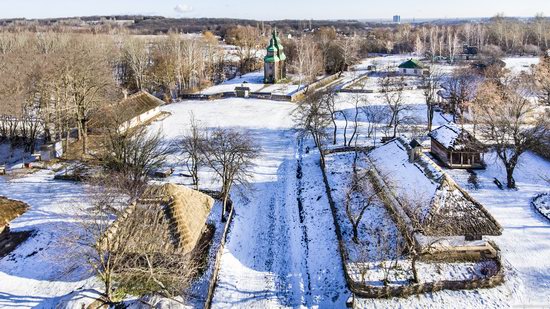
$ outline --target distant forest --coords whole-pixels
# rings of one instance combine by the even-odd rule
[[[295,33],[323,27],[333,27],[343,34],[361,33],[369,27],[377,26],[375,23],[366,23],[355,20],[293,20],[261,21],[242,19],[216,18],[168,18],[157,16],[139,16],[122,15],[118,16],[97,16],[66,18],[32,19],[6,19],[0,20],[0,27],[22,27],[31,30],[46,27],[71,27],[84,32],[88,31],[98,33],[110,32],[115,28],[124,28],[136,34],[163,34],[172,31],[187,33],[197,33],[208,31],[223,37],[227,30],[238,25],[260,27],[276,27],[286,33]]]

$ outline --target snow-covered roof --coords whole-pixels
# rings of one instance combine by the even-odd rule
[[[460,128],[453,124],[449,123],[441,126],[437,129],[433,130],[428,134],[432,139],[436,141],[444,147],[450,150],[455,150],[476,149],[480,149],[481,144],[467,131],[462,128]]]
[[[425,226],[425,235],[442,236],[454,236],[470,234],[481,235],[500,235],[500,226],[486,210],[466,192],[459,187],[455,182],[430,159],[423,154],[414,164],[409,161],[409,153],[410,147],[408,142],[402,139],[395,139],[369,152],[369,158],[395,195],[396,199],[401,203],[408,202],[409,208],[409,215],[417,218]]]

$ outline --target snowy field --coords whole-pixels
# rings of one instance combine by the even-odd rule
[[[0,177],[0,195],[6,196],[10,198],[20,200],[30,205],[30,209],[22,216],[12,221],[11,227],[13,231],[24,231],[33,230],[34,234],[10,254],[0,260],[0,307],[25,308],[33,307],[40,308],[54,308],[58,298],[75,290],[97,287],[101,287],[101,283],[90,273],[85,261],[72,259],[65,241],[67,232],[75,233],[83,227],[77,222],[82,201],[86,199],[86,192],[82,185],[69,182],[53,181],[53,172],[44,170],[25,177],[8,181]]]
[[[304,87],[290,83],[278,84],[264,84],[263,81],[264,75],[263,71],[259,71],[246,74],[224,82],[218,85],[213,86],[199,92],[199,94],[215,94],[234,91],[236,87],[241,86],[249,87],[251,92],[268,92],[281,95],[289,95]]]

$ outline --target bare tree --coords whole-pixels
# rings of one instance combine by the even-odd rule
[[[384,100],[388,107],[391,112],[391,117],[389,122],[388,127],[393,127],[393,137],[395,138],[397,135],[398,126],[400,125],[402,118],[401,118],[404,111],[407,111],[410,107],[403,102],[403,97],[405,82],[403,77],[396,77],[388,75],[380,79],[379,83],[380,85],[381,96]]]
[[[519,162],[520,157],[524,152],[537,146],[543,140],[548,138],[550,127],[550,121],[547,114],[536,110],[536,105],[529,100],[526,91],[528,87],[524,85],[517,79],[513,79],[503,84],[499,84],[489,81],[485,82],[481,88],[476,99],[476,111],[479,125],[479,131],[484,139],[490,142],[490,146],[494,149],[498,157],[502,162],[506,170],[508,188],[515,188],[514,171]]]
[[[337,119],[337,115],[338,113],[342,113],[342,111],[336,109],[335,93],[333,92],[326,92],[320,99],[327,110],[328,110],[333,127],[332,142],[333,145],[336,145],[337,141],[337,134],[338,130]]]
[[[387,114],[385,108],[381,106],[377,105],[367,105],[362,107],[361,106],[361,110],[365,116],[367,121],[368,126],[367,131],[367,137],[372,137],[373,141],[373,145],[376,146],[377,133],[379,124],[386,120]]]
[[[218,128],[209,134],[205,147],[201,147],[203,152],[203,156],[206,160],[208,165],[215,173],[218,177],[221,184],[221,195],[223,202],[222,222],[224,221],[227,210],[228,201],[232,187],[235,183],[239,184],[246,185],[252,176],[252,168],[255,166],[254,161],[259,155],[260,148],[250,139],[248,135],[231,129],[224,129]]]
[[[310,136],[313,138],[314,142],[320,153],[320,164],[323,169],[325,166],[324,144],[329,135],[327,134],[327,130],[331,123],[331,114],[326,107],[325,101],[331,94],[316,92],[308,96],[304,101],[300,102],[298,106],[293,113],[296,123],[297,128],[300,130],[302,136]]]
[[[535,89],[537,90],[538,94],[539,101],[547,105],[550,105],[550,55],[545,54],[541,59],[534,69],[534,74],[532,74],[534,81]]]
[[[423,90],[423,94],[426,102],[427,110],[427,127],[428,131],[432,131],[432,126],[434,115],[434,107],[436,100],[437,92],[440,86],[441,75],[439,71],[434,67],[428,69],[428,74],[423,74],[421,78],[421,85]]]
[[[169,147],[164,144],[161,131],[154,133],[148,133],[146,127],[141,127],[134,130],[120,133],[117,129],[109,131],[105,139],[104,147],[105,151],[101,154],[105,169],[110,172],[118,173],[124,176],[122,179],[126,181],[124,187],[129,195],[135,197],[139,196],[147,183],[150,176],[156,170],[163,166],[170,151]]]
[[[238,54],[240,61],[240,71],[242,75],[255,69],[257,58],[257,54],[260,48],[262,40],[259,29],[251,26],[237,26],[227,30],[226,41],[230,44],[234,44],[237,48]]]
[[[319,74],[323,72],[323,56],[314,40],[310,36],[304,35],[296,40],[296,56],[291,65],[291,67],[298,75],[300,80],[300,84],[304,83],[309,84],[313,82]]]
[[[195,189],[199,190],[199,168],[205,164],[207,160],[204,157],[204,153],[203,148],[205,147],[206,137],[204,130],[195,119],[193,114],[191,112],[189,131],[184,135],[179,144],[178,147],[180,151],[185,157],[187,168],[192,178]]]
[[[472,100],[475,94],[476,85],[475,82],[475,78],[471,71],[465,68],[462,68],[455,71],[451,76],[447,78],[446,87],[449,92],[449,105],[450,111],[453,115],[453,121],[457,122],[458,119],[463,120],[465,112],[467,108],[467,103]]]
[[[359,120],[359,116],[362,110],[362,107],[366,105],[368,103],[367,101],[367,97],[359,93],[357,93],[353,95],[352,104],[353,102],[353,128],[352,133],[349,140],[347,144],[348,147],[352,145],[352,143],[356,143],[358,138]]]
[[[122,51],[123,53],[123,59],[130,69],[133,77],[135,86],[137,90],[144,90],[147,80],[147,74],[150,64],[150,53],[149,42],[143,38],[139,37],[127,37],[124,42]]]
[[[357,244],[359,244],[359,226],[361,223],[365,213],[377,200],[378,195],[380,191],[372,185],[368,177],[368,172],[353,171],[352,178],[349,188],[347,190],[345,197],[345,208],[346,214],[352,226],[353,235],[352,240]]]

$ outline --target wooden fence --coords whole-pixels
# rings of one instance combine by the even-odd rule
[[[497,272],[491,275],[486,277],[464,280],[443,280],[434,282],[416,283],[400,286],[373,286],[353,280],[350,274],[347,263],[348,259],[346,247],[342,237],[341,228],[338,219],[336,204],[333,199],[330,186],[325,168],[321,166],[321,171],[326,192],[333,218],[340,254],[342,266],[347,285],[351,292],[359,297],[370,298],[404,297],[412,295],[439,291],[442,290],[465,290],[483,288],[490,288],[498,285],[504,282],[504,272],[499,255],[494,260],[497,266]],[[337,149],[332,152],[343,152]]]

